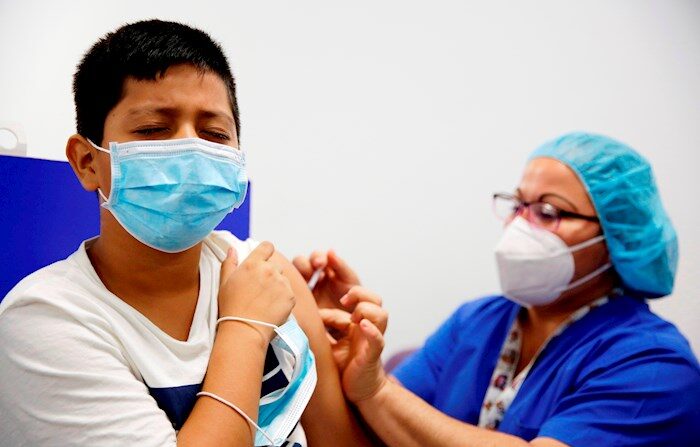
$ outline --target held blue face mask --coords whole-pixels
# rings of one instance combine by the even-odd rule
[[[290,316],[286,323],[279,327],[265,322],[239,317],[228,316],[218,319],[217,324],[223,321],[240,321],[272,327],[277,335],[269,342],[280,364],[268,373],[262,380],[274,380],[273,376],[285,374],[287,385],[261,398],[259,406],[257,424],[238,407],[209,392],[199,392],[198,396],[205,395],[220,401],[238,412],[256,428],[254,446],[282,446],[296,426],[314,391],[317,381],[317,375],[314,355],[310,349],[308,339],[293,316]]]
[[[181,252],[199,243],[222,221],[224,217],[243,202],[247,189],[247,178],[245,166],[245,154],[238,149],[197,138],[134,141],[123,143],[111,142],[109,152],[89,141],[98,150],[109,153],[111,158],[111,189],[109,199],[98,189],[104,201],[102,206],[111,212],[124,229],[141,242],[155,249],[170,253]]]
[[[309,347],[308,339],[292,316],[288,321],[276,330],[277,335],[271,342],[273,349],[278,355],[282,369],[286,369],[284,363],[288,363],[292,370],[288,385],[284,388],[261,399],[259,408],[258,423],[263,432],[257,430],[254,446],[268,446],[271,439],[274,446],[282,445],[287,437],[296,426],[314,391],[317,379],[314,356]]]

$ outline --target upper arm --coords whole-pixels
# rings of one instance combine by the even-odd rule
[[[324,358],[318,359],[319,355],[324,356],[327,351],[328,359],[332,361],[329,345],[325,336],[325,328],[320,318],[314,298],[306,283],[294,266],[282,255],[278,252],[274,252],[272,259],[274,262],[282,267],[282,272],[289,281],[295,296],[296,302],[293,313],[299,324],[309,339],[312,351],[316,357],[317,364],[320,362],[324,362]]]
[[[274,252],[273,261],[282,267],[283,273],[289,280],[296,298],[296,303],[293,313],[301,327],[309,339],[310,347],[315,356],[318,379],[314,394],[306,409],[302,418],[302,423],[310,445],[326,445],[328,433],[334,433],[334,446],[355,446],[362,445],[363,435],[343,395],[337,369],[332,356],[324,325],[320,318],[315,300],[305,281],[291,263],[278,252]]]
[[[543,423],[538,436],[554,438],[573,446],[602,445],[700,445],[700,405],[700,373],[696,364],[671,349],[655,346],[645,348],[625,346],[610,353],[600,353],[592,363],[578,388],[559,402],[552,416]]]
[[[78,322],[56,307],[46,304],[34,304],[8,309],[0,319],[0,412],[3,422],[3,440],[13,445],[137,445],[152,446],[175,445],[175,433],[167,418],[150,396],[144,384],[135,378],[116,344]]]

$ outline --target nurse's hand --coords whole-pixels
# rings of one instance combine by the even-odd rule
[[[384,346],[383,332],[387,329],[388,314],[381,306],[381,300],[379,296],[357,285],[338,301],[351,312],[335,309],[320,309],[319,311],[329,334],[335,361],[341,374],[343,389],[348,399],[354,403],[367,399],[377,393],[387,380],[380,357]]]
[[[312,292],[320,308],[343,308],[339,301],[353,286],[361,284],[357,275],[334,251],[330,250],[326,252],[317,250],[308,257],[298,256],[293,260],[293,264],[307,282],[309,281],[316,270],[322,269],[321,275]]]
[[[236,251],[231,248],[221,267],[218,301],[219,309],[219,317],[229,316],[240,317],[269,323],[280,326],[286,322],[295,304],[295,297],[289,281],[282,273],[280,268],[272,262],[271,258],[275,251],[274,246],[269,242],[262,242],[238,267]],[[274,335],[273,329],[258,325],[254,325],[269,341]]]

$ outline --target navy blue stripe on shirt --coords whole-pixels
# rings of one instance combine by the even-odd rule
[[[159,407],[165,412],[172,424],[175,430],[179,430],[187,419],[197,399],[196,395],[202,388],[202,384],[193,384],[176,387],[158,388],[149,388],[149,392],[156,401]]]
[[[179,430],[189,416],[195,404],[197,398],[196,395],[202,388],[202,383],[198,384],[184,385],[180,386],[155,388],[148,387],[150,395],[152,396],[158,405],[166,414],[175,429]],[[261,398],[274,392],[287,386],[289,382],[283,372],[280,368],[274,375],[263,381],[262,385]],[[271,372],[279,366],[279,362],[271,346],[269,346],[266,354],[264,370],[265,375]]]
[[[277,358],[271,345],[268,345],[268,347],[265,360],[264,371],[263,375],[266,375],[279,366],[279,361]]]
[[[268,395],[274,392],[287,386],[289,382],[287,378],[281,369],[271,377],[270,377],[262,383],[262,389],[261,396],[263,397]]]

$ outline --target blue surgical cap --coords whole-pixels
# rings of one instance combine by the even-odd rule
[[[663,207],[649,162],[633,149],[606,136],[579,132],[567,134],[548,142],[535,150],[530,158],[546,157],[555,159],[565,164],[575,172],[587,190],[599,218],[613,265],[621,279],[623,288],[629,293],[651,298],[665,296],[672,293],[678,258],[677,235],[669,218]]]

